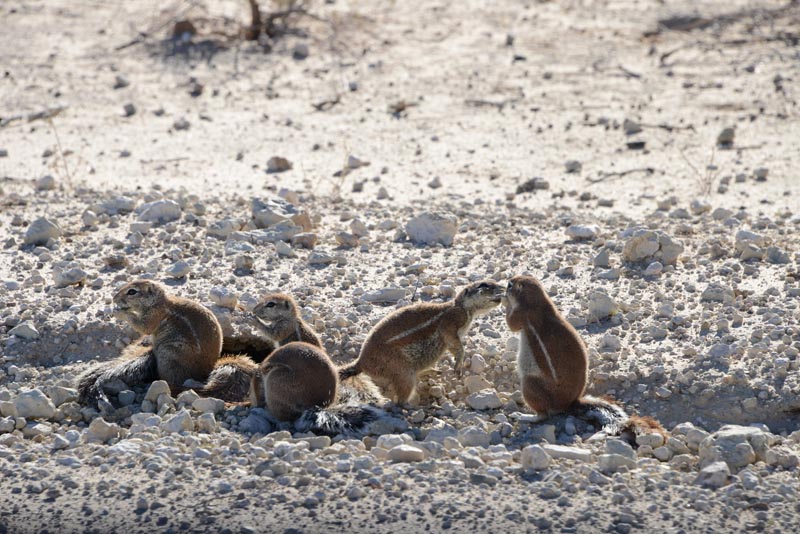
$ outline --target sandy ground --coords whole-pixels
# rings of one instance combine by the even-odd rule
[[[587,532],[658,528],[675,533],[796,529],[800,339],[800,186],[794,164],[800,155],[797,97],[799,8],[782,2],[387,2],[316,4],[294,33],[261,45],[231,38],[245,17],[245,2],[10,2],[0,5],[5,30],[0,35],[0,238],[0,410],[0,532],[174,532],[487,530]],[[117,414],[120,436],[95,444],[87,427],[93,417],[61,394],[91,362],[113,359],[134,334],[110,315],[110,298],[117,285],[144,275],[165,281],[174,292],[211,306],[229,334],[249,333],[240,316],[212,303],[210,289],[225,286],[246,306],[275,288],[292,293],[338,363],[355,357],[368,329],[393,308],[412,301],[445,299],[470,280],[488,277],[501,281],[525,271],[539,277],[591,349],[591,393],[612,395],[633,411],[655,417],[671,432],[666,444],[634,450],[632,463],[610,468],[602,456],[620,452],[568,417],[533,426],[511,416],[522,411],[515,368],[515,343],[499,310],[477,320],[470,331],[468,383],[445,360],[421,382],[419,407],[395,412],[410,423],[405,438],[346,440],[331,445],[275,431],[267,419],[238,408],[217,415],[213,432],[130,427],[147,388],[139,388],[128,413]],[[309,215],[319,242],[313,251],[258,239],[245,240],[214,229],[253,230],[251,198],[272,199],[279,193]],[[453,246],[413,244],[403,232],[406,222],[425,211],[455,215],[458,227]],[[18,394],[36,386],[61,404],[57,413],[38,422],[11,413]],[[549,449],[550,466],[537,469],[523,460],[523,448],[550,441],[590,454],[570,460]],[[181,208],[174,222],[142,224],[142,205],[172,199]],[[28,227],[40,216],[57,223],[63,233],[40,247],[24,242]],[[662,250],[640,259],[631,251],[636,226],[662,233]],[[384,456],[394,440],[408,440],[424,451],[424,461],[391,463]],[[503,407],[477,412],[464,403],[470,392],[492,388]],[[193,19],[200,32],[188,41],[168,39],[175,19]],[[706,484],[701,471],[717,459],[731,470],[724,483]],[[400,302],[370,303],[369,292],[396,287],[406,290]],[[695,15],[694,29],[659,29],[659,20]],[[681,243],[675,261],[665,261],[663,238]],[[291,170],[267,173],[273,155],[289,159]],[[10,331],[22,323],[38,330],[31,340]],[[29,119],[29,114],[65,107],[50,119]],[[253,271],[235,269],[242,256],[254,258]],[[717,142],[725,128],[735,129],[731,145]],[[180,407],[179,401],[159,415],[165,424]],[[589,228],[589,238],[575,238],[573,224]],[[116,254],[128,259],[121,270],[108,260]],[[302,44],[310,51],[304,60],[293,57]],[[451,439],[426,439],[435,428]],[[724,431],[726,423],[754,427]],[[535,177],[540,189],[524,190]]]

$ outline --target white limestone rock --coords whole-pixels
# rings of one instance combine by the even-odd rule
[[[591,461],[592,457],[591,451],[575,447],[566,446],[551,444],[543,444],[542,447],[548,454],[552,458],[560,458],[579,461],[582,462],[587,462]]]
[[[603,291],[599,290],[593,290],[590,294],[587,300],[588,316],[587,321],[599,321],[613,315],[619,311],[619,306],[613,298]]]
[[[186,277],[190,273],[192,269],[191,265],[187,262],[183,260],[180,260],[176,262],[166,270],[166,274],[172,278],[176,279],[180,279]]]
[[[21,339],[29,340],[33,340],[39,338],[39,333],[32,321],[24,321],[11,329],[8,333]]]
[[[487,432],[476,426],[469,426],[462,429],[458,432],[457,438],[464,447],[488,447],[490,443],[490,436]]]
[[[123,215],[133,212],[136,206],[136,200],[125,196],[119,196],[106,200],[99,205],[92,208],[93,211],[98,214],[117,215]]]
[[[207,397],[202,397],[195,400],[192,404],[193,409],[206,414],[221,414],[225,408],[225,402],[219,399]]]
[[[181,209],[179,204],[173,200],[163,199],[143,204],[137,208],[138,218],[139,221],[153,222],[159,224],[163,224],[174,221],[179,220],[181,216]]]
[[[496,409],[500,408],[503,404],[496,390],[494,389],[483,389],[483,390],[467,395],[466,402],[473,410],[483,410]]]
[[[361,298],[366,301],[372,303],[394,303],[406,297],[406,290],[403,288],[394,286],[392,287],[388,287],[377,290],[364,293]]]
[[[387,455],[387,459],[393,462],[419,462],[424,460],[426,455],[425,450],[416,446],[407,444],[400,444],[390,449]]]
[[[241,218],[227,218],[222,220],[216,221],[210,224],[206,230],[208,235],[214,237],[222,239],[226,239],[234,232],[242,230],[247,222]]]
[[[624,469],[633,469],[636,467],[636,463],[635,459],[632,459],[619,454],[603,454],[598,457],[598,467],[600,471],[606,474],[615,473]]]
[[[520,462],[523,468],[538,470],[542,470],[549,467],[551,460],[550,456],[541,445],[530,445],[522,449],[520,456]]]
[[[640,227],[635,227],[623,232],[622,237],[627,238],[623,250],[623,258],[628,262],[659,261],[664,265],[674,265],[684,249],[683,243],[660,231],[655,231]]]
[[[717,283],[710,283],[701,294],[701,301],[712,302],[720,302],[726,304],[733,304],[735,300],[735,294],[732,288],[723,286]]]
[[[83,284],[86,280],[89,274],[76,263],[71,263],[67,265],[68,266],[55,268],[53,272],[53,279],[56,287],[61,288],[70,286]]]
[[[457,220],[455,216],[449,214],[445,214],[428,212],[424,212],[406,222],[405,231],[410,240],[418,244],[430,245],[437,244],[441,244],[445,246],[451,246],[457,231]]]
[[[251,198],[251,210],[253,221],[258,228],[266,228],[277,224],[281,222],[292,222],[292,218],[296,216],[300,213],[297,207],[291,203],[281,198],[272,198],[264,200],[256,198]]]
[[[727,464],[721,460],[710,464],[703,468],[698,474],[694,481],[694,484],[713,489],[717,489],[725,486],[730,483],[731,473]]]
[[[700,466],[704,467],[716,462],[723,461],[734,471],[758,461],[766,461],[767,451],[777,441],[775,436],[756,427],[747,427],[736,425],[725,425],[702,441],[699,446],[699,456]]]
[[[51,386],[47,388],[47,395],[52,400],[54,405],[58,407],[67,402],[77,401],[78,397],[78,392],[76,389],[59,386]]]
[[[169,418],[162,422],[160,426],[163,431],[171,433],[176,433],[184,431],[193,431],[195,427],[194,422],[189,411],[185,409],[182,409]]]
[[[698,199],[694,199],[690,205],[690,209],[693,215],[700,215],[711,211],[711,204],[706,201]]]
[[[170,395],[171,391],[167,382],[163,380],[157,380],[152,382],[147,391],[144,399],[153,403],[157,403],[158,399],[161,394],[165,394]]]
[[[108,423],[102,418],[97,418],[93,419],[85,433],[85,440],[89,443],[106,443],[111,440],[121,437],[122,433],[122,429],[115,423]]]
[[[55,190],[56,186],[56,182],[55,178],[51,175],[44,175],[36,180],[35,187],[37,191],[48,191]]]
[[[464,380],[464,384],[469,394],[475,394],[488,389],[492,388],[492,383],[487,380],[487,379],[480,375],[470,375]],[[470,368],[474,371],[474,368]]]
[[[56,411],[56,408],[52,401],[46,396],[44,392],[37,388],[20,393],[14,400],[13,403],[18,417],[31,418],[38,418],[49,419],[53,417]]]
[[[219,427],[217,421],[212,413],[203,413],[197,418],[195,426],[198,432],[209,433],[214,433],[218,431]]]
[[[24,240],[24,244],[29,245],[45,245],[48,240],[58,238],[64,233],[57,223],[42,217],[35,220],[29,225],[25,233]]]
[[[238,302],[238,295],[233,291],[225,287],[215,286],[210,290],[209,295],[211,300],[215,305],[232,310],[236,309]]]
[[[376,441],[376,447],[383,448],[381,449],[389,450],[393,448],[402,444],[410,443],[412,441],[410,436],[403,434],[386,434],[378,437]]]
[[[568,238],[575,240],[590,240],[596,238],[600,231],[599,227],[596,225],[574,225],[567,227],[566,231]]]

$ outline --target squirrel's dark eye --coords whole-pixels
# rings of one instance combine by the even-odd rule
[[[490,288],[488,287],[490,286],[486,283],[481,283],[480,285],[479,283],[478,289],[483,290]]]
[[[267,309],[268,308],[271,308],[276,306],[275,302],[271,301],[266,304]]]
[[[138,290],[131,288],[125,293],[128,295],[136,295],[138,292]]]

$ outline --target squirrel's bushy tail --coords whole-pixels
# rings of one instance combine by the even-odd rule
[[[658,421],[650,417],[642,417],[635,415],[629,415],[621,406],[610,400],[592,396],[584,396],[573,404],[568,413],[600,427],[602,432],[612,436],[619,436],[635,446],[636,435],[655,432],[663,434],[665,431]]]
[[[92,405],[96,404],[103,410],[112,406],[103,389],[105,385],[116,380],[121,380],[130,386],[152,382],[158,378],[157,365],[157,360],[152,350],[142,346],[136,346],[121,358],[95,367],[79,376],[76,385],[79,403],[85,405]]]
[[[340,379],[339,388],[339,402],[343,404],[366,404],[383,405],[389,400],[382,395],[380,390],[370,377],[364,374],[360,374],[344,380]]]
[[[295,422],[295,428],[299,431],[332,436],[341,435],[352,437],[360,437],[372,433],[380,434],[407,430],[408,426],[404,420],[394,417],[380,406],[388,402],[371,379],[367,375],[354,376],[359,372],[355,372],[339,384],[339,396],[337,404],[324,408],[317,407],[306,410]]]
[[[242,402],[248,399],[252,379],[258,369],[258,365],[246,356],[227,356],[219,359],[216,364],[204,386],[196,392],[203,397],[213,397],[229,402]]]
[[[387,413],[379,408],[367,405],[342,404],[326,408],[312,408],[305,411],[295,422],[295,428],[299,431],[331,436],[344,435],[355,437],[368,433],[370,424],[384,417],[389,417]]]
[[[306,410],[294,423],[295,428],[299,431],[331,436],[342,435],[353,438],[360,438],[368,434],[380,435],[407,431],[409,427],[405,420],[394,416],[382,408],[364,404],[338,404],[327,408],[321,408],[317,407]]]
[[[592,396],[584,396],[575,402],[568,411],[569,414],[584,420],[590,423],[600,427],[603,432],[610,435],[619,435],[629,418],[629,416],[623,408],[615,403],[608,400]]]
[[[337,369],[340,381],[343,381],[347,379],[357,375],[361,373],[361,371],[358,367],[359,360],[357,358],[356,360],[347,364],[341,366]]]

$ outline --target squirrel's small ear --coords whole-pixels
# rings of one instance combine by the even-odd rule
[[[290,302],[287,300],[285,300],[284,303],[284,307],[287,309],[291,308],[290,307]]]

